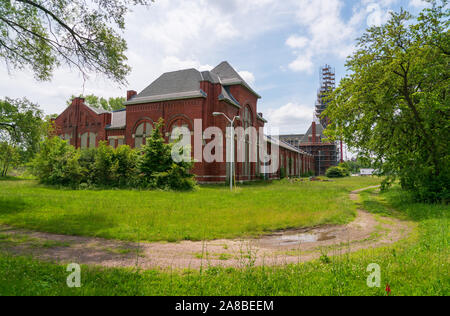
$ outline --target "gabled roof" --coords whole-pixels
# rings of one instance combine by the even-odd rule
[[[312,123],[311,125],[306,133],[301,140],[302,143],[306,143],[310,142],[309,137],[310,136],[312,135]],[[316,123],[316,136],[324,136],[323,131],[324,131],[324,127],[319,123]]]
[[[146,102],[154,102],[168,100],[172,100],[189,98],[206,97],[206,93],[200,89],[200,82],[203,81],[203,77],[201,73],[195,69],[188,69],[165,73],[162,75],[147,87],[140,93],[125,103],[126,105],[143,103]]]
[[[245,87],[259,98],[260,97],[231,66],[228,62],[223,62],[211,71],[205,71],[201,72],[195,69],[188,69],[165,73],[158,78],[141,92],[123,104],[127,105],[182,99],[190,98],[207,97],[207,94],[200,87],[200,82],[205,81],[222,85],[222,91],[218,100],[222,100],[240,108],[241,106],[237,100],[232,95],[229,89],[230,85],[241,85]]]
[[[261,98],[261,96],[254,91],[250,86],[238,73],[227,61],[225,61],[221,63],[210,72],[214,74],[215,74],[220,78],[221,82],[224,86],[235,85],[242,85],[259,98]]]

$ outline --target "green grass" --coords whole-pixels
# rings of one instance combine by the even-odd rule
[[[287,180],[264,184],[242,185],[232,192],[225,186],[211,186],[201,187],[192,192],[180,193],[175,192],[124,190],[71,190],[40,186],[34,181],[0,181],[0,223],[33,230],[72,235],[92,236],[124,240],[163,241],[176,242],[182,240],[205,240],[256,235],[279,229],[312,226],[322,224],[342,224],[351,221],[355,215],[355,206],[348,198],[348,193],[355,189],[377,184],[381,181],[377,178],[354,178],[341,179],[331,182],[306,182],[291,183]]]
[[[448,296],[450,292],[450,281],[448,247],[448,229],[450,210],[449,205],[430,205],[412,202],[406,194],[396,188],[379,196],[370,192],[362,195],[362,203],[371,212],[414,221],[418,226],[408,239],[384,248],[365,250],[353,254],[334,257],[332,252],[324,253],[322,260],[280,267],[248,267],[241,270],[236,269],[212,268],[201,271],[188,271],[168,273],[157,271],[134,271],[130,269],[106,269],[83,266],[81,279],[82,287],[77,289],[69,289],[66,285],[67,273],[64,266],[48,263],[42,263],[26,257],[13,257],[0,253],[0,295],[270,295],[385,295],[384,287],[387,283],[391,286],[393,296],[406,295],[439,295]],[[368,288],[365,283],[368,276],[367,267],[371,263],[380,264],[382,281],[381,288]]]

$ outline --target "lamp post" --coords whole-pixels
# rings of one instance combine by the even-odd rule
[[[233,119],[230,119],[227,115],[222,112],[213,112],[213,116],[218,116],[222,115],[223,116],[229,121],[230,125],[231,132],[230,143],[230,151],[231,155],[230,160],[230,190],[234,189],[233,188],[233,173],[234,153],[234,123],[236,120],[240,120],[240,116],[236,116],[235,115]]]

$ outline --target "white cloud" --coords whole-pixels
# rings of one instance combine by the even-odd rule
[[[355,29],[354,24],[358,21],[352,18],[349,22],[345,22],[341,17],[342,2],[338,0],[300,0],[296,2],[296,19],[297,23],[300,27],[301,36],[293,34],[287,39],[286,44],[293,49],[296,56],[295,60],[289,64],[289,68],[294,71],[300,71],[311,72],[314,67],[313,56],[316,58],[328,54],[333,54],[341,58],[351,50],[352,41],[355,37]]]
[[[202,71],[210,70],[214,67],[210,65],[204,65],[199,62],[200,61],[194,60],[181,60],[180,58],[173,56],[164,57],[162,61],[162,68],[164,72],[175,71],[177,70],[193,68]]]
[[[294,48],[304,48],[309,42],[308,38],[301,36],[291,35],[286,41],[286,43],[289,47]]]
[[[307,126],[311,123],[313,116],[313,109],[309,106],[304,105],[295,103],[288,103],[283,106],[277,109],[270,109],[267,111],[267,115],[265,115],[269,122],[268,127],[271,128],[279,129],[282,134],[288,131],[304,131],[306,126]]]
[[[255,83],[255,78],[254,74],[248,71],[239,71],[238,73],[247,83],[251,85]]]
[[[298,71],[301,72],[303,71],[311,74],[314,68],[314,65],[312,61],[312,57],[310,54],[306,53],[305,55],[299,55],[294,61],[289,64],[289,68],[294,71]]]
[[[409,5],[416,8],[421,9],[422,9],[430,5],[429,3],[423,0],[410,0]]]
[[[322,63],[324,59],[336,58],[343,60],[354,52],[355,46],[355,39],[359,37],[367,26],[381,25],[387,21],[390,17],[390,6],[396,3],[399,0],[364,0],[354,3],[352,9],[352,14],[347,20],[343,17],[342,12],[344,8],[348,3],[341,0],[298,0],[294,2],[295,6],[296,23],[299,27],[297,34],[291,34],[286,41],[286,45],[291,48],[295,58],[289,64],[289,69],[293,71],[310,73],[314,69],[315,63]]]
[[[390,14],[390,10],[381,9],[383,8],[379,4],[375,3],[372,3],[367,6],[366,11],[368,13],[367,20],[367,25],[370,26],[380,26],[388,21],[391,15]]]

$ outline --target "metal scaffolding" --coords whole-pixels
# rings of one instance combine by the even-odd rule
[[[321,117],[323,111],[327,108],[328,102],[325,98],[329,92],[334,90],[336,85],[335,78],[335,69],[329,65],[325,65],[320,68],[320,87],[317,92],[317,100],[315,106],[315,115],[325,129],[329,122],[327,117]]]

